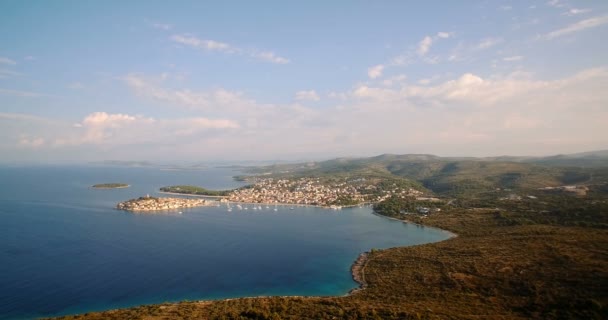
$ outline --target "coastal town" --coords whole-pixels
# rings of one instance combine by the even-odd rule
[[[176,209],[213,205],[212,201],[208,201],[204,199],[165,198],[150,197],[148,194],[147,196],[118,203],[116,208],[120,210],[131,211],[152,211]]]
[[[122,202],[117,205],[117,209],[129,211],[147,211],[168,210],[200,206],[213,206],[228,202],[237,203],[299,205],[307,205],[325,207],[337,210],[345,207],[376,203],[392,197],[404,198],[409,197],[420,198],[425,193],[410,186],[401,184],[397,181],[386,183],[386,181],[367,180],[363,178],[347,179],[328,179],[308,177],[283,179],[256,177],[250,185],[238,189],[222,191],[213,191],[193,186],[173,186],[160,188],[162,190],[169,190],[176,194],[207,196],[211,193],[225,193],[225,196],[213,196],[220,199],[219,201],[199,198],[190,199],[180,198],[159,198],[147,196]]]
[[[254,184],[248,187],[234,190],[228,195],[227,200],[233,202],[277,204],[287,204],[310,205],[329,207],[340,207],[379,202],[392,196],[421,196],[422,192],[413,188],[392,184],[380,186],[364,178],[352,179],[325,180],[318,178],[305,177],[301,178],[284,179],[266,178],[257,179]]]

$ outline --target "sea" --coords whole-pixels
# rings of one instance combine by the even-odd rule
[[[158,193],[159,187],[182,184],[198,185],[210,189],[228,189],[243,186],[243,182],[235,181],[232,177],[241,173],[230,168],[209,168],[194,170],[169,170],[160,168],[100,166],[0,166],[0,319],[28,319],[81,313],[184,300],[201,300],[256,296],[329,296],[344,295],[357,286],[350,275],[350,267],[360,253],[371,250],[428,243],[446,239],[451,235],[440,230],[389,219],[375,215],[370,207],[358,207],[340,210],[298,206],[262,207],[262,210],[227,210],[226,206],[190,208],[149,214],[136,214],[114,209],[118,202],[142,196],[167,196]],[[126,182],[131,187],[122,189],[93,189],[94,183]]]

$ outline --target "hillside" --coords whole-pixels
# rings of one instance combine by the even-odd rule
[[[260,174],[287,177],[310,176],[320,177],[325,176],[367,177],[404,179],[419,183],[429,190],[439,195],[461,196],[466,195],[470,196],[498,189],[508,189],[523,191],[547,187],[555,187],[573,184],[588,184],[592,182],[601,186],[607,181],[605,171],[608,166],[608,152],[601,151],[574,155],[539,158],[506,157],[488,158],[452,158],[421,154],[396,155],[388,154],[367,158],[341,158],[325,161],[294,164],[284,164],[253,168],[249,168],[249,172],[256,175]],[[564,166],[557,166],[561,162]]]

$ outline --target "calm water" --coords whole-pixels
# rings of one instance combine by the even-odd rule
[[[147,194],[154,195],[161,186],[176,184],[194,184],[216,189],[234,188],[242,185],[230,178],[237,173],[226,169],[213,169],[194,171],[168,171],[146,168],[84,167],[39,167],[17,168],[0,167],[0,318],[28,318],[76,313],[171,301],[265,295],[343,295],[356,286],[348,270],[359,253],[374,248],[383,248],[432,242],[448,238],[447,234],[435,229],[419,227],[375,216],[368,207],[338,211],[298,206],[294,211],[280,205],[277,213],[271,209],[227,212],[225,207],[204,207],[153,215],[133,214],[112,209],[117,202]],[[90,185],[104,182],[124,182],[133,185],[128,189],[95,190]]]

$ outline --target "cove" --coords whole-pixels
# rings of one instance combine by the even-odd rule
[[[358,285],[351,278],[350,267],[360,253],[369,250],[434,242],[446,239],[451,235],[442,231],[375,216],[369,207],[347,209],[336,211],[313,207],[278,207],[278,211],[269,209],[228,212],[225,207],[202,207],[158,214],[133,214],[112,209],[117,202],[147,194],[159,196],[156,192],[162,185],[193,184],[215,189],[227,189],[243,185],[231,179],[237,172],[225,169],[167,171],[154,168],[81,167],[2,167],[0,173],[0,319],[30,318],[89,312],[172,301],[217,299],[251,296],[286,295],[320,296],[343,295]],[[128,183],[132,187],[124,189],[95,190],[89,187],[94,184],[113,181]]]

